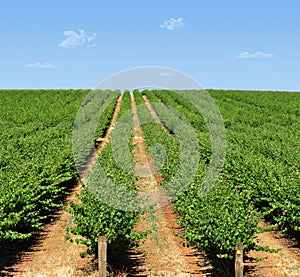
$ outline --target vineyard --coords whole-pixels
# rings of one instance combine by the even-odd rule
[[[59,208],[63,197],[67,192],[68,181],[76,177],[76,169],[74,165],[72,154],[72,126],[76,111],[83,100],[88,91],[40,91],[0,91],[1,101],[1,115],[0,186],[0,245],[10,240],[26,239],[42,228],[53,212]]]
[[[178,218],[178,222],[182,229],[178,236],[188,244],[208,254],[210,258],[230,262],[234,259],[236,243],[242,242],[246,253],[252,250],[275,251],[271,245],[261,247],[257,242],[258,235],[269,230],[285,234],[292,238],[300,238],[300,151],[299,147],[300,125],[300,94],[283,92],[234,91],[208,90],[219,110],[225,132],[217,147],[227,151],[223,161],[213,141],[210,127],[218,124],[216,115],[206,118],[190,100],[205,92],[197,91],[133,90],[133,97],[128,91],[122,94],[118,91],[96,91],[91,94],[86,90],[0,91],[1,102],[0,195],[0,249],[12,241],[26,240],[40,231],[62,205],[71,187],[80,181],[82,189],[67,209],[70,214],[70,224],[66,229],[67,236],[77,236],[76,243],[86,245],[88,250],[80,255],[96,254],[98,237],[105,236],[110,249],[121,247],[128,249],[140,244],[151,233],[147,230],[134,230],[144,214],[155,212],[155,204],[142,209],[137,186],[140,178],[134,171],[136,159],[133,153],[137,147],[133,139],[137,137],[132,109],[132,98],[135,102],[139,119],[146,145],[146,151],[151,157],[155,173],[161,176],[160,185],[169,197],[169,204]],[[107,133],[118,99],[121,104],[115,127],[110,129],[107,143],[101,147],[100,139]],[[205,178],[213,162],[218,177],[211,184]],[[96,118],[96,123],[86,113],[76,114],[80,107],[89,109]],[[102,114],[95,104],[98,97],[103,107]],[[101,148],[97,156],[93,160],[92,155],[96,147]],[[79,180],[78,169],[83,171],[85,181]],[[95,132],[91,134],[90,124],[96,125]],[[268,222],[267,227],[261,228],[261,220]],[[80,123],[84,127],[77,136]],[[131,201],[123,201],[128,193]],[[122,152],[123,147],[129,154]]]
[[[204,148],[199,152],[203,154],[201,158],[196,178],[187,191],[176,200],[174,207],[180,214],[181,224],[186,231],[186,237],[200,248],[215,253],[218,257],[233,258],[235,242],[243,241],[246,249],[258,248],[254,243],[254,239],[261,230],[257,227],[260,218],[266,218],[272,223],[273,227],[283,232],[299,233],[300,211],[298,192],[300,188],[299,181],[299,148],[297,144],[297,137],[299,122],[297,100],[298,94],[263,93],[253,92],[211,92],[219,105],[226,129],[227,144],[227,154],[222,176],[214,188],[203,198],[200,194],[203,176],[207,166],[206,161],[210,159],[209,138],[203,131],[206,127],[201,123],[199,112],[191,107],[191,103],[173,93],[156,91],[143,92],[154,102],[160,101],[180,111],[193,125]],[[154,142],[157,137],[166,136],[160,129],[155,136],[150,136],[154,133],[152,129],[149,133],[149,141]],[[162,174],[167,179],[171,178],[162,168]],[[289,98],[293,99],[292,103],[286,100]],[[269,100],[275,98],[276,104]],[[177,152],[172,149],[171,153]]]

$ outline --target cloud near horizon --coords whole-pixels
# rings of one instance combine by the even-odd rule
[[[182,17],[177,18],[179,19],[170,18],[172,19],[164,20],[163,22],[160,26],[161,28],[166,29],[172,31],[176,29],[184,26],[185,24],[184,18]]]
[[[72,30],[68,30],[63,33],[66,38],[66,39],[61,42],[58,46],[62,48],[64,48],[71,49],[78,46],[86,45],[86,47],[94,47],[97,45],[94,43],[90,43],[97,38],[97,34],[95,33],[86,32],[86,31],[82,29],[78,29],[78,33]]]
[[[56,67],[56,66],[52,64],[47,62],[48,63],[43,63],[35,62],[37,63],[27,64],[26,63],[25,67],[30,68],[36,68],[51,69],[55,69]]]
[[[236,59],[246,59],[263,58],[272,58],[275,56],[272,54],[268,53],[264,53],[260,51],[258,51],[254,53],[251,54],[250,52],[246,51],[247,52],[243,52],[233,58]]]

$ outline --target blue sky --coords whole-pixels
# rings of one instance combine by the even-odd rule
[[[64,0],[2,0],[0,22],[1,38],[0,67],[0,88],[94,88],[99,82],[113,74],[133,67],[148,66],[163,66],[184,72],[196,80],[205,88],[278,90],[300,91],[299,63],[300,59],[300,1],[272,1],[192,0],[188,1],[150,0],[107,1],[97,0],[76,1]]]

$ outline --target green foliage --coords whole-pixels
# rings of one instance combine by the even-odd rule
[[[181,226],[185,229],[184,237],[196,246],[222,258],[233,258],[235,242],[243,241],[246,250],[258,249],[254,242],[257,234],[264,231],[256,226],[260,219],[265,218],[273,224],[270,228],[299,235],[300,231],[300,165],[299,134],[300,112],[300,97],[299,93],[238,91],[209,91],[219,108],[226,128],[227,148],[226,158],[221,177],[207,195],[202,194],[204,176],[211,161],[212,145],[206,122],[193,104],[173,92],[148,90],[143,92],[152,103],[163,123],[170,130],[168,135],[151,117],[145,106],[138,106],[144,103],[141,95],[138,91],[134,91],[140,119],[145,122],[143,129],[149,153],[153,156],[155,165],[165,180],[163,184],[167,192],[173,196],[174,209],[178,212]],[[84,161],[95,144],[94,139],[103,136],[111,118],[119,92],[102,91],[100,96],[96,92],[85,98],[89,91],[83,90],[59,90],[15,91],[0,91],[1,106],[0,121],[1,134],[0,163],[0,244],[13,239],[26,239],[39,230],[60,205],[62,197],[66,194],[65,181],[71,180],[78,173],[73,160],[72,145],[73,123],[81,103],[96,113],[96,131],[90,129],[88,123],[83,134],[90,144],[85,144],[84,138],[76,151]],[[94,166],[94,173],[88,177],[89,183],[83,185],[82,193],[78,196],[79,202],[73,203],[70,209],[74,223],[68,232],[83,236],[76,242],[86,244],[90,253],[95,251],[98,236],[106,235],[110,246],[133,244],[146,234],[133,232],[132,228],[137,220],[139,213],[115,209],[101,201],[105,196],[113,202],[122,200],[124,189],[133,195],[137,194],[134,185],[137,179],[129,170],[124,172],[124,165],[118,164],[121,160],[132,167],[132,157],[119,156],[111,150],[115,147],[113,143],[108,143],[97,161],[102,167],[107,179],[101,177]],[[179,118],[190,123],[194,130],[199,144],[199,161],[195,170],[195,177],[189,186],[177,191],[179,182],[185,181],[186,175],[191,175],[193,171],[182,172],[180,162],[187,160],[189,151],[184,153],[180,143],[181,137],[175,134],[183,125],[177,124]],[[123,96],[119,119],[131,109],[130,95],[127,91]],[[109,192],[111,183],[116,184],[117,197],[113,198],[109,193],[102,195],[104,187]],[[78,122],[94,122],[83,113]],[[101,118],[95,99],[102,102]],[[129,140],[128,147],[130,153],[134,147]],[[123,141],[129,137],[121,132]],[[126,205],[138,205],[138,203],[126,203]],[[128,120],[128,126],[133,122]],[[132,127],[127,128],[132,133]]]
[[[299,115],[300,93],[270,92],[261,92],[247,91],[243,92],[227,91],[210,91],[218,103],[225,122],[231,126],[227,128],[227,137],[230,142],[228,152],[229,156],[228,161],[225,165],[229,176],[242,191],[249,190],[249,200],[254,204],[256,209],[263,212],[265,218],[274,224],[277,229],[283,232],[292,232],[299,235],[300,227],[300,200],[299,196],[300,186],[300,170],[299,162],[300,154],[298,142],[300,120]]]
[[[78,170],[83,171],[89,161],[90,157],[98,143],[95,139],[101,137],[103,137],[109,124],[111,118],[115,107],[117,99],[120,95],[120,91],[102,90],[92,90],[84,100],[77,112],[72,135],[73,141],[73,145],[72,145],[74,157]]]
[[[201,149],[199,165],[195,179],[185,192],[174,202],[174,209],[179,213],[180,223],[184,228],[185,236],[191,243],[219,257],[232,259],[234,255],[235,244],[240,241],[244,242],[245,250],[257,249],[254,240],[258,233],[264,231],[256,226],[260,219],[264,217],[275,224],[270,228],[299,233],[300,219],[299,191],[300,187],[299,162],[299,148],[296,141],[299,136],[299,94],[260,92],[210,91],[221,111],[226,129],[227,143],[227,154],[222,176],[210,192],[203,197],[201,193],[203,182],[203,178],[211,159],[211,154],[209,136],[205,123],[200,114],[190,102],[176,94],[168,91],[143,91],[152,102],[163,103],[166,109],[174,108],[185,116],[195,129]],[[166,171],[166,163],[160,172],[167,181],[174,175],[174,170]],[[148,136],[148,140],[155,140],[158,136],[153,127],[151,132],[145,132]],[[164,141],[168,141],[169,137],[165,134]],[[176,159],[172,167],[179,163]],[[175,147],[170,153],[178,151]]]
[[[44,223],[61,204],[62,197],[66,194],[65,181],[71,180],[76,174],[72,153],[72,131],[73,123],[77,109],[87,93],[87,90],[66,90],[62,91],[56,90],[16,91],[12,90],[4,91],[0,92],[1,105],[0,120],[1,131],[0,136],[1,143],[0,156],[0,244],[10,240],[27,238],[37,231],[41,229]]]

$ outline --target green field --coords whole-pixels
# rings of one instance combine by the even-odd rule
[[[201,194],[203,177],[210,159],[210,141],[197,109],[184,99],[173,93],[154,91],[149,91],[144,93],[153,101],[161,101],[178,110],[193,124],[200,142],[202,155],[195,180],[185,193],[175,200],[175,210],[179,212],[181,223],[185,230],[187,239],[197,246],[221,257],[233,257],[236,242],[243,241],[246,250],[257,248],[254,243],[254,239],[258,233],[263,231],[256,226],[262,217],[272,223],[272,228],[288,233],[299,234],[300,228],[300,180],[299,161],[300,155],[298,141],[300,119],[299,115],[300,93],[238,91],[210,91],[221,112],[226,130],[227,152],[222,174],[219,180],[213,188],[204,198]],[[147,133],[150,143],[155,141],[156,137],[165,136],[163,141],[169,139],[159,128],[154,136],[153,128]],[[162,168],[162,173],[168,181],[170,168]],[[177,152],[171,149],[170,153]]]
[[[253,242],[258,233],[263,231],[256,226],[263,217],[270,222],[273,229],[291,234],[297,237],[300,233],[300,151],[299,146],[300,128],[300,94],[287,92],[233,91],[209,90],[220,111],[226,131],[226,152],[225,163],[220,177],[215,186],[205,196],[201,195],[203,178],[211,160],[211,145],[210,136],[205,121],[195,107],[184,98],[175,93],[164,91],[152,91],[134,92],[136,104],[144,104],[142,94],[146,95],[151,102],[159,102],[180,112],[192,126],[198,139],[200,154],[195,177],[191,185],[179,195],[172,191],[172,186],[166,186],[168,193],[177,196],[173,199],[174,209],[179,213],[180,223],[185,231],[184,236],[193,244],[219,257],[232,258],[236,242],[243,241],[246,250],[257,248]],[[66,182],[73,180],[78,176],[72,152],[72,136],[73,124],[78,110],[89,91],[85,90],[26,90],[22,91],[4,90],[0,92],[1,110],[0,116],[1,136],[0,161],[0,244],[19,239],[25,239],[39,231],[59,207],[67,191]],[[70,210],[77,226],[68,230],[87,238],[81,242],[90,246],[90,250],[94,251],[98,236],[106,235],[110,244],[120,244],[125,242],[133,242],[142,235],[131,231],[139,213],[120,211],[100,202],[85,186],[80,197],[81,204],[74,204]],[[165,147],[166,158],[160,169],[160,173],[165,179],[164,185],[168,184],[179,168],[179,141],[169,127],[170,137],[159,124],[150,123],[144,125],[143,129],[148,147],[158,142]],[[122,171],[115,161],[108,143],[98,160],[107,175],[122,188],[135,191],[134,185],[136,177]],[[99,122],[95,136],[100,138],[108,126],[119,93],[115,92],[114,101],[106,109]],[[129,92],[123,95],[120,116],[131,109]],[[141,106],[138,110],[140,117],[152,117]],[[170,112],[169,119],[175,122],[178,114]],[[164,109],[157,109],[158,115],[164,119]],[[130,140],[128,149],[133,149]],[[159,158],[154,158],[158,166]]]

